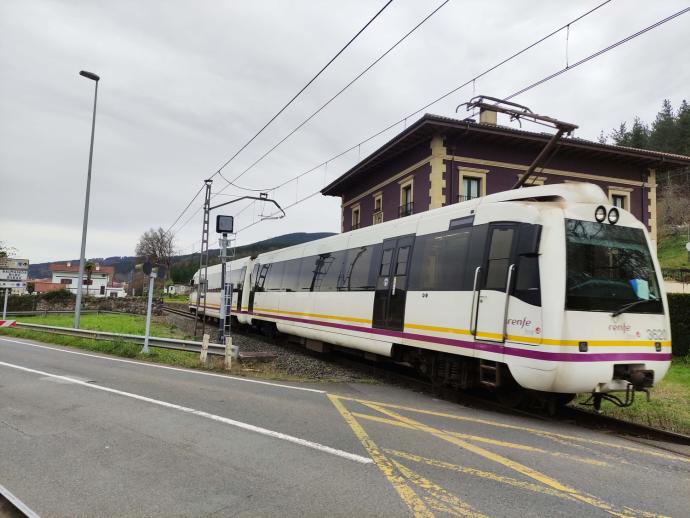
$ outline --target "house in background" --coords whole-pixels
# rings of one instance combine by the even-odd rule
[[[496,112],[486,111],[480,114],[480,122],[461,120],[427,114],[324,188],[321,194],[341,197],[341,228],[343,232],[510,189],[548,142],[552,135],[515,129],[498,125]],[[660,152],[607,145],[576,138],[563,138],[558,143],[555,155],[529,179],[526,186],[585,181],[599,185],[607,195],[612,204],[630,211],[650,229],[652,239],[656,241],[656,174],[661,172],[690,166],[690,157]]]
[[[89,280],[86,272],[84,272],[82,293],[87,296],[102,297],[122,297],[126,296],[124,284],[118,283],[114,283],[113,279],[115,271],[113,266],[102,266],[96,264],[90,276]],[[77,293],[78,278],[79,272],[79,263],[65,262],[67,263],[57,263],[49,265],[49,268],[52,273],[52,284],[57,284],[75,294]]]

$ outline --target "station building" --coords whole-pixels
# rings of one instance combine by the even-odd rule
[[[341,197],[342,232],[348,231],[482,196],[511,189],[551,138],[551,134],[519,130],[497,124],[496,112],[484,111],[480,116],[480,123],[469,119],[462,120],[427,114],[371,154],[323,189],[321,194]],[[600,186],[613,204],[630,211],[650,229],[652,239],[656,242],[656,176],[661,172],[690,166],[690,157],[660,152],[602,144],[577,138],[563,138],[558,142],[555,154],[528,180],[526,186],[585,181]]]

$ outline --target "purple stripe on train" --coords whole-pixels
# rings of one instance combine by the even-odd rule
[[[362,327],[353,325],[319,321],[301,318],[255,312],[253,315],[295,322],[360,332],[378,335],[415,340],[500,354],[549,361],[586,362],[632,360],[669,361],[673,358],[671,353],[566,353],[514,348],[498,343],[489,343],[475,342],[435,336],[404,332]]]

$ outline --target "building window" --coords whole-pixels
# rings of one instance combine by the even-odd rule
[[[101,295],[105,295],[106,289],[106,287],[104,286],[100,286],[100,293]]]
[[[626,188],[615,187],[617,188],[609,188],[609,199],[612,205],[625,210],[630,210],[630,191]]]
[[[360,228],[360,208],[358,204],[357,206],[353,207],[352,210],[351,229],[354,230]]]
[[[400,196],[401,204],[399,210],[399,216],[404,217],[410,215],[414,213],[413,206],[413,182],[410,178],[409,180],[402,184],[401,185],[401,192]]]
[[[460,196],[460,201],[465,201],[477,198],[481,196],[482,189],[481,188],[482,178],[468,177],[463,177],[462,189],[462,193]]]
[[[480,169],[462,166],[458,168],[459,174],[459,186],[458,201],[460,202],[469,200],[484,196],[486,195],[486,176],[489,171],[485,169]]]
[[[60,283],[63,284],[67,285],[72,284],[72,279],[66,279],[64,278],[60,280]]]
[[[373,224],[383,223],[382,197],[382,194],[378,194],[374,196],[374,203]]]

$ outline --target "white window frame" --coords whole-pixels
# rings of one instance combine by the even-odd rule
[[[373,206],[374,208],[372,218],[372,224],[377,224],[383,222],[383,192],[378,192],[373,195]],[[376,202],[379,201],[380,210],[378,212],[376,209]]]
[[[359,202],[358,204],[351,206],[351,227],[352,229],[361,227],[361,210]],[[357,217],[355,222],[355,213]]]

